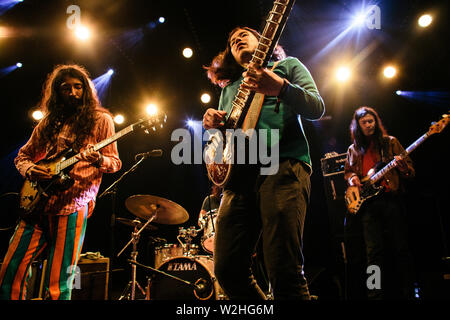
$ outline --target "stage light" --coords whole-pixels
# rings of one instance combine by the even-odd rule
[[[124,116],[120,114],[116,115],[114,118],[114,122],[117,124],[122,124],[124,121]]]
[[[0,0],[0,14],[2,14],[9,10],[19,3],[23,2],[23,0]]]
[[[201,96],[201,101],[205,104],[209,103],[211,100],[211,96],[207,93],[203,93]]]
[[[358,26],[358,27],[363,25],[365,23],[367,16],[367,15],[363,13],[359,13],[354,17],[352,21],[353,21],[351,26],[354,27]]]
[[[5,27],[0,26],[0,38],[7,37],[9,33],[7,28]]]
[[[90,31],[87,27],[83,26],[80,26],[75,29],[75,36],[79,39],[83,41],[84,41],[88,40],[91,36],[91,32]]]
[[[188,126],[192,128],[194,125],[194,121],[190,119],[188,120],[186,121],[188,122],[186,122]]]
[[[163,17],[159,17],[158,21],[160,22],[158,23],[162,23],[161,24],[165,22],[165,18]]]
[[[339,82],[345,82],[349,80],[351,75],[351,72],[349,68],[344,66],[343,67],[339,67],[336,72],[336,77]]]
[[[156,115],[158,111],[158,109],[156,105],[157,104],[151,103],[146,106],[146,110],[147,114],[153,116],[151,115]]]
[[[450,100],[450,91],[410,91],[396,90],[396,94],[406,99],[414,101],[420,101],[428,104],[442,107],[447,108]]]
[[[395,67],[391,66],[387,66],[386,68],[385,66],[383,73],[386,78],[393,78],[397,73],[397,71]]]
[[[102,102],[104,99],[111,80],[111,78],[114,72],[113,69],[109,69],[107,72],[96,78],[92,80],[93,83],[97,92],[99,98]]]
[[[423,28],[425,28],[429,26],[432,22],[432,16],[428,14],[423,14],[418,20],[418,25]]]
[[[190,48],[184,48],[183,51],[183,56],[186,58],[191,58],[193,54],[193,50]]]
[[[20,62],[19,62],[15,64],[17,65],[16,66],[19,68],[20,68],[24,65]]]
[[[32,118],[37,121],[41,120],[44,116],[43,112],[40,110],[35,110],[32,114]]]

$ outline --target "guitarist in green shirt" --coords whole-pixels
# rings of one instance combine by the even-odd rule
[[[276,174],[264,175],[258,170],[245,170],[234,175],[231,181],[225,186],[216,224],[215,247],[214,254],[215,274],[221,286],[231,299],[255,299],[266,297],[256,282],[251,271],[251,257],[255,250],[258,240],[262,241],[264,262],[275,299],[310,299],[309,289],[303,271],[304,262],[302,248],[302,237],[305,216],[310,193],[310,175],[312,171],[308,145],[300,119],[319,119],[324,113],[324,103],[308,70],[297,58],[285,57],[281,47],[275,48],[272,58],[278,61],[275,69],[273,60],[264,68],[250,62],[260,39],[260,34],[254,30],[246,27],[239,27],[230,32],[226,49],[217,55],[206,69],[211,82],[222,87],[222,91],[218,109],[208,109],[203,118],[204,129],[222,128],[232,106],[232,102],[242,81],[242,88],[266,95],[265,96],[255,129],[279,130],[278,139],[268,141],[268,147],[278,144],[279,150],[279,166]]]

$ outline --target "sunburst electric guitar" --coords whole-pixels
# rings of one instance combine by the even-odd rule
[[[394,159],[379,170],[377,170],[378,168],[371,169],[373,174],[369,170],[369,175],[361,179],[362,187],[352,186],[348,187],[345,194],[345,201],[349,213],[353,214],[357,214],[357,213],[365,201],[378,195],[385,189],[379,183],[386,173],[397,166],[397,165]],[[401,156],[406,157],[428,138],[435,133],[440,133],[447,125],[450,121],[450,117],[449,114],[445,114],[438,122],[432,124],[429,129],[428,132],[423,135],[407,148]]]
[[[75,152],[71,149],[66,149],[50,160],[43,159],[36,163],[49,169],[52,179],[36,182],[26,178],[20,191],[19,204],[19,214],[22,218],[26,218],[32,216],[34,212],[43,209],[49,197],[62,191],[66,190],[72,186],[74,182],[69,173],[72,167],[80,160],[76,157],[80,154]],[[155,130],[165,122],[167,118],[166,115],[156,115],[151,117],[141,120],[121,130],[110,137],[94,145],[93,148],[96,151],[100,150],[105,147],[128,134],[139,129],[147,130],[151,129]]]
[[[232,134],[226,134],[226,129],[254,129],[254,128],[243,126],[246,115],[254,112],[249,110],[251,105],[258,105],[258,101],[252,101],[260,98],[260,105],[264,96],[258,95],[249,90],[243,89],[241,84],[238,91],[232,103],[232,108],[223,128],[211,136],[205,148],[205,161],[209,179],[216,185],[222,187],[229,181],[231,171],[235,156],[232,138]],[[266,67],[271,57],[283,30],[295,0],[275,0],[272,8],[269,14],[256,50],[250,62],[262,67]]]

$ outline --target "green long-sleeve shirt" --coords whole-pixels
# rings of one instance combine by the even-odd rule
[[[269,96],[265,96],[256,129],[268,129],[268,146],[272,146],[279,142],[279,158],[292,158],[300,160],[311,166],[311,162],[308,143],[302,125],[301,118],[312,120],[318,119],[324,114],[325,106],[313,79],[310,73],[307,69],[297,58],[292,57],[289,57],[279,62],[273,71],[281,77],[287,79],[290,83],[280,97],[279,110],[275,110],[277,102],[277,97]],[[227,85],[222,91],[219,102],[219,110],[225,110],[229,116],[232,106],[232,102],[243,79],[242,77],[237,80]],[[271,141],[270,136],[270,129],[279,129],[279,141]],[[269,70],[273,66],[274,62],[269,62],[268,66]]]

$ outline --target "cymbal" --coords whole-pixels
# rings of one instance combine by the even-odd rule
[[[150,219],[154,214],[155,216],[153,222],[164,224],[180,224],[185,222],[188,220],[189,216],[186,210],[178,204],[170,200],[152,195],[134,195],[126,198],[125,205],[128,210],[138,217],[145,219]]]
[[[138,229],[143,228],[141,227],[145,224],[144,223],[137,219],[133,220],[119,217],[115,220],[123,224],[134,227],[136,225]],[[148,224],[145,229],[150,230],[155,230],[159,229],[157,227],[150,224]]]

